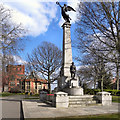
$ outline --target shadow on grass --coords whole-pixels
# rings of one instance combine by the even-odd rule
[[[120,114],[106,114],[104,115],[95,115],[85,116],[71,117],[55,118],[27,118],[24,120],[120,120]]]

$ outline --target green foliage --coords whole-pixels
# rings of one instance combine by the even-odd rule
[[[31,96],[35,96],[38,97],[40,95],[38,94],[34,94]]]
[[[100,92],[100,89],[86,89],[84,92],[84,94],[95,95],[96,95],[97,92]]]
[[[83,87],[82,85],[84,92],[85,93],[86,93],[88,88],[87,89],[87,84],[85,83],[83,83]]]
[[[116,90],[104,89],[104,91],[112,93],[110,94],[115,96],[117,95],[120,96],[120,90]]]
[[[17,95],[25,95],[25,93],[17,93]]]
[[[0,97],[4,97],[14,95],[24,95],[26,93],[14,93],[6,92],[2,92],[4,93],[0,93]]]
[[[95,95],[97,94],[95,93],[102,91],[100,89],[85,89],[84,92],[84,94]],[[104,89],[103,91],[110,92],[112,96],[113,95],[115,96],[117,96],[115,95],[120,96],[120,90],[116,90]]]
[[[15,93],[3,92],[4,93],[0,93],[0,97],[11,96],[11,95],[15,95]]]

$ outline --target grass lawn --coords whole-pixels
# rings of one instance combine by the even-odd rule
[[[59,118],[27,118],[24,120],[120,120],[120,115],[118,114],[106,114],[102,115],[97,115],[83,116],[73,117]]]
[[[115,102],[120,103],[120,96],[112,96],[112,102]]]

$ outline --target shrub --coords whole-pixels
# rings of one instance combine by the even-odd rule
[[[115,94],[118,96],[120,96],[120,90]]]
[[[120,95],[120,90],[116,90],[104,89],[104,91],[112,93],[110,94],[115,96],[117,95]]]
[[[95,95],[102,90],[98,89],[84,89],[84,94]],[[102,91],[105,91],[111,93],[111,95],[117,96],[115,95],[120,96],[120,90],[115,90],[105,89]]]
[[[38,94],[34,94],[31,96],[35,96],[38,97],[40,95]]]
[[[95,95],[96,95],[97,92],[100,92],[100,89],[85,89],[84,92],[84,94]]]

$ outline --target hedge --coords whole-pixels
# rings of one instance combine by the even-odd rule
[[[116,97],[116,95],[119,96],[120,96],[120,90],[111,90],[107,89],[103,91],[110,92],[112,94],[110,95],[115,95]]]
[[[102,90],[99,89],[84,89],[84,94],[95,95]],[[120,96],[120,90],[115,90],[105,89],[102,91],[110,92],[112,96],[113,95],[116,96]]]

